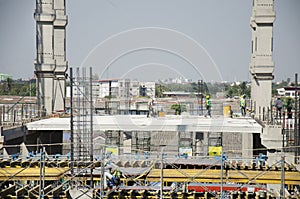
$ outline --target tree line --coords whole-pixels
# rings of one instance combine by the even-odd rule
[[[200,82],[196,82],[181,84],[175,83],[171,84],[157,83],[155,89],[156,97],[163,97],[163,92],[170,91],[182,91],[189,92],[193,95],[199,94],[215,96],[219,93],[223,93],[224,97],[231,97],[245,95],[249,98],[251,97],[251,89],[250,85],[246,82],[236,83],[225,83],[213,82],[215,83],[207,82]],[[0,82],[0,95],[5,95],[28,96],[36,96],[36,80],[34,79],[27,81],[19,79],[15,80],[8,78],[5,80]],[[276,89],[287,86],[289,82],[283,81],[278,84],[273,83],[272,88],[272,94],[276,96]]]
[[[4,95],[21,96],[36,96],[36,83],[34,79],[33,80],[25,81],[20,79],[18,80],[14,80],[10,78],[8,78],[5,80],[0,82],[0,95]]]
[[[225,83],[213,82],[215,83],[207,82],[191,82],[193,83],[179,84],[169,84],[157,83],[156,86],[156,97],[163,97],[163,92],[170,91],[168,92],[175,91],[179,91],[190,92],[192,96],[193,95],[201,94],[204,96],[208,94],[212,96],[216,96],[218,93],[222,93],[224,97],[230,98],[236,96],[240,96],[245,94],[247,97],[251,97],[251,89],[250,85],[246,82],[238,83],[240,84],[234,83]]]

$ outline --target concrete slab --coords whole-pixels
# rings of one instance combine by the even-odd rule
[[[115,115],[111,116],[94,116],[94,131],[106,131],[110,130],[115,131],[172,131],[176,132],[181,131],[208,132],[223,132],[258,133],[262,133],[262,126],[255,121],[251,118],[231,118],[219,117],[207,118],[199,116],[169,116],[152,118],[148,118],[143,115]],[[48,119],[40,120],[35,122],[27,123],[26,126],[29,131],[36,130],[57,130],[70,131],[70,118],[50,118]]]

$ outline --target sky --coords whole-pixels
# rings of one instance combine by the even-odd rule
[[[249,24],[252,13],[252,0],[163,0],[153,0],[149,1],[141,0],[66,0],[66,11],[68,16],[67,35],[67,59],[69,67],[92,67],[94,73],[102,79],[109,78],[126,78],[137,79],[141,81],[153,81],[170,77],[179,77],[193,80],[220,81],[250,81],[249,66],[251,55],[251,29]],[[34,77],[34,60],[36,56],[36,30],[33,15],[35,7],[35,0],[0,0],[0,73],[10,74],[15,79],[21,78],[26,79]],[[275,65],[274,75],[277,82],[289,78],[294,79],[295,73],[300,74],[300,66],[299,62],[300,54],[300,0],[275,0],[276,19],[273,30],[274,44],[273,58]]]

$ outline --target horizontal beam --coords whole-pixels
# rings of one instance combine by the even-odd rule
[[[265,171],[255,170],[251,171],[247,170],[223,170],[223,183],[234,183],[244,183],[249,184],[247,183],[270,184],[281,184],[281,171]],[[182,169],[178,170],[174,169],[164,169],[164,181],[167,182],[214,182],[219,183],[221,182],[220,177],[221,171],[218,169],[211,170],[199,169]],[[285,171],[285,184],[294,185],[300,185],[300,173],[296,171]],[[160,181],[160,169],[152,169],[147,176],[146,180],[153,182]]]

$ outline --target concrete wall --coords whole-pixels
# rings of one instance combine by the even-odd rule
[[[282,127],[279,125],[271,125],[264,128],[263,127],[263,132],[261,135],[263,145],[270,149],[276,149],[280,151],[282,148],[283,135],[282,134]],[[269,153],[268,151],[268,163],[270,164],[274,164],[279,161],[280,161],[282,154],[281,152]],[[294,163],[294,153],[292,152],[285,152],[284,154],[286,162],[290,163]],[[285,139],[284,146],[286,146],[286,138],[284,135],[284,141]]]
[[[147,150],[153,155],[160,153],[162,146],[166,146],[164,150],[168,155],[175,156],[179,155],[179,147],[185,147],[192,148],[194,156],[208,156],[209,137],[208,132],[175,132],[172,131],[168,132],[146,132],[126,132],[126,134],[131,136],[126,138],[123,132],[117,136],[117,132],[112,133],[114,141],[109,141],[120,147],[124,147],[126,144],[126,149],[119,151],[121,156],[124,153],[138,154],[143,155]],[[235,133],[223,133],[222,141],[223,145],[223,150],[229,158],[249,159],[253,159],[253,133],[241,133],[237,132]],[[125,138],[121,141],[120,137]],[[122,142],[118,143],[117,139]],[[202,135],[199,137],[199,133]]]

